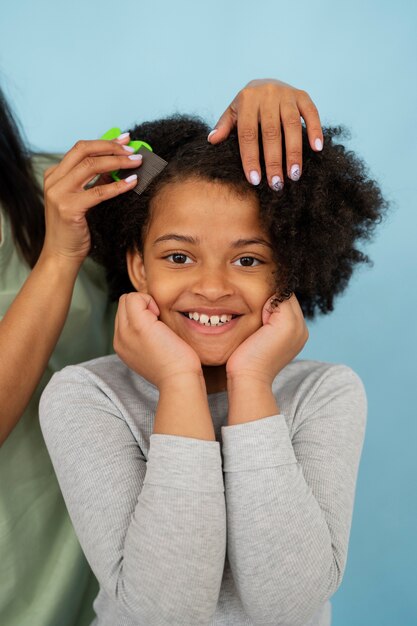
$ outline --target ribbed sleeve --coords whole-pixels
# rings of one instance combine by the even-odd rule
[[[224,485],[221,471],[218,470],[221,465],[220,446],[217,441],[208,441],[171,435],[153,434],[150,438],[151,445],[147,465],[147,469],[144,484],[199,492],[214,493],[224,492]]]

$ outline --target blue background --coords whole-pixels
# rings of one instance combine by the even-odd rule
[[[361,463],[348,562],[344,582],[333,600],[334,626],[409,626],[417,624],[416,468],[417,383],[415,362],[417,348],[416,313],[416,117],[417,5],[411,1],[299,1],[295,3],[271,1],[152,2],[99,0],[62,2],[17,0],[2,4],[0,19],[0,81],[23,124],[29,143],[38,150],[65,151],[79,138],[95,138],[112,126],[128,127],[133,122],[179,111],[200,113],[214,123],[238,90],[252,78],[274,76],[308,91],[317,105],[325,124],[343,123],[353,131],[350,146],[364,157],[392,205],[389,217],[379,229],[375,242],[365,248],[375,262],[374,269],[363,268],[353,277],[348,293],[339,299],[334,313],[310,325],[310,338],[303,357],[349,364],[360,374],[368,391],[369,413],[366,439]]]

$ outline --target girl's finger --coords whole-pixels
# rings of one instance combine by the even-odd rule
[[[160,313],[159,309],[155,301],[151,295],[146,293],[138,292],[134,292],[127,294],[126,303],[126,307],[128,316],[135,316],[139,310],[141,311],[150,310],[154,315],[158,316]]]
[[[262,140],[267,180],[271,188],[275,191],[282,191],[284,180],[282,166],[282,144],[281,125],[279,108],[276,107],[276,103],[266,101],[265,104],[261,104],[261,118]]]
[[[126,302],[126,296],[124,293],[119,299],[118,306],[115,318],[115,325],[113,337],[113,346],[117,354],[120,345],[122,340],[121,335],[123,330],[127,325]]]
[[[118,337],[119,340],[122,332],[123,328],[126,328],[127,324],[126,299],[126,294],[123,294],[119,299],[118,306],[115,318],[115,323],[114,338]]]
[[[122,320],[125,316],[125,307],[123,299],[124,299],[124,295],[122,295],[119,299],[115,319],[115,328],[114,335],[116,335],[119,331],[121,323],[122,325]]]
[[[159,309],[153,299],[149,294],[140,292],[133,292],[126,295],[126,308],[129,321],[134,328],[146,336],[150,327],[157,319],[159,315]]]
[[[305,122],[310,145],[314,151],[321,151],[323,147],[323,134],[319,114],[317,109],[310,97],[305,91],[298,91],[299,94],[297,98],[297,104],[300,112]]]
[[[269,320],[274,312],[275,311],[274,302],[276,296],[275,294],[268,298],[268,299],[264,306],[262,310],[262,323],[263,325],[267,324]]]
[[[150,299],[148,306],[149,310],[153,313],[158,317],[159,317],[160,313],[160,311],[156,302],[151,296]]]
[[[133,154],[133,149],[114,141],[100,140],[79,140],[74,147],[65,154],[62,160],[51,173],[48,179],[48,184],[53,184],[59,179],[66,175],[75,167],[91,155],[101,156],[110,155],[121,155]]]
[[[287,176],[294,181],[298,181],[302,172],[302,128],[299,109],[294,101],[287,101],[282,103],[281,108],[281,120],[285,135],[286,155],[286,162]]]

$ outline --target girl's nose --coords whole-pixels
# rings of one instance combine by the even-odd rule
[[[212,301],[216,301],[224,297],[232,295],[234,292],[234,288],[227,275],[227,271],[223,268],[216,268],[211,266],[209,267],[201,268],[195,279],[192,290],[197,295],[202,296],[208,300]]]

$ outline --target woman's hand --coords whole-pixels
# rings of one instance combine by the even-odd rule
[[[228,381],[245,380],[251,385],[258,383],[270,386],[276,376],[287,364],[291,362],[302,349],[308,338],[308,331],[302,311],[294,293],[289,299],[279,304],[275,309],[271,309],[270,300],[265,304],[262,314],[262,327],[244,341],[229,358],[226,368]]]
[[[134,292],[121,296],[119,303],[115,324],[114,347],[117,354],[131,369],[159,388],[166,382],[172,381],[174,377],[179,376],[197,375],[202,377],[202,370],[199,358],[193,349],[179,337],[164,323],[158,319],[159,309],[154,299],[148,294]]]
[[[258,123],[262,129],[262,139],[267,179],[271,188],[278,191],[282,189],[284,182],[282,163],[282,148],[283,140],[280,127],[283,127],[285,138],[287,176],[295,181],[300,178],[302,170],[302,149],[301,116],[305,122],[311,148],[315,151],[321,151],[323,144],[323,137],[319,115],[316,107],[308,94],[278,80],[270,79],[260,79],[249,82],[238,94],[222,115],[209,136],[209,141],[214,145],[226,139],[232,129],[237,126],[243,168],[248,181],[255,185],[259,184],[261,176],[258,142]]]
[[[46,232],[42,256],[53,256],[73,262],[80,265],[90,250],[90,235],[85,215],[88,210],[102,201],[116,196],[133,188],[137,182],[137,177],[99,185],[86,189],[87,184],[98,175],[123,168],[137,168],[142,161],[132,154],[133,150],[124,144],[129,142],[129,136],[125,135],[118,141],[95,140],[91,141],[80,141],[67,153],[59,164],[46,170],[44,180]]]

